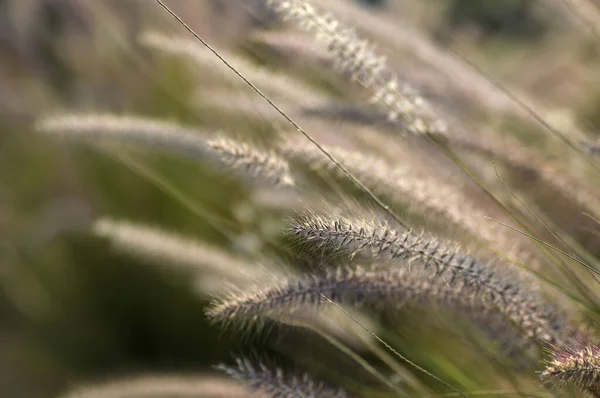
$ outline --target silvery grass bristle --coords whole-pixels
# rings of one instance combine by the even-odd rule
[[[326,150],[337,158],[352,173],[377,194],[397,204],[409,203],[422,214],[441,217],[452,224],[453,230],[457,228],[473,236],[484,240],[495,248],[508,253],[515,252],[520,255],[524,244],[505,227],[486,219],[486,213],[478,207],[477,203],[466,196],[453,186],[433,178],[416,174],[409,167],[396,167],[379,157],[364,153],[326,146]],[[289,159],[300,162],[314,169],[328,171],[337,178],[344,179],[345,175],[319,151],[307,145],[288,141],[282,145],[281,152]]]
[[[133,378],[87,385],[74,388],[65,394],[61,395],[61,398],[187,398],[267,398],[268,395],[257,392],[249,392],[245,386],[233,380],[214,376],[180,376],[146,375]]]
[[[374,262],[391,262],[391,268],[396,263],[411,266],[417,264],[427,268],[433,265],[438,276],[449,283],[471,289],[483,300],[521,328],[525,336],[543,345],[553,344],[562,342],[567,324],[559,315],[557,309],[546,300],[534,293],[537,289],[529,289],[521,286],[522,280],[510,279],[497,275],[484,264],[466,253],[460,252],[456,246],[423,234],[418,235],[410,231],[392,229],[386,225],[359,219],[354,220],[341,217],[307,215],[293,224],[288,231],[305,249],[319,253],[324,252],[331,255],[370,256]]]
[[[600,345],[596,342],[591,340],[587,337],[576,337],[564,345],[551,348],[552,359],[547,364],[541,375],[542,380],[552,387],[559,389],[566,386],[571,386],[583,392],[588,392],[596,397],[600,397]]]
[[[350,394],[343,390],[332,387],[322,382],[318,382],[312,379],[308,373],[304,373],[300,375],[290,374],[279,367],[269,366],[262,362],[258,361],[252,361],[246,358],[236,358],[236,367],[221,364],[216,367],[221,370],[231,377],[241,381],[246,384],[251,391],[263,391],[273,398],[350,398]]]
[[[318,274],[310,274],[297,277],[283,278],[279,281],[225,296],[215,301],[206,313],[215,322],[238,329],[245,330],[249,327],[260,327],[265,319],[281,320],[286,319],[311,307],[318,311],[329,308],[327,299],[342,305],[364,306],[379,313],[387,312],[392,313],[405,306],[414,307],[437,307],[468,318],[493,340],[500,341],[507,350],[526,347],[530,342],[523,334],[520,327],[514,325],[514,320],[506,318],[503,313],[487,306],[477,298],[477,291],[467,288],[450,284],[438,277],[434,272],[410,270],[406,268],[365,268],[356,266],[339,268]],[[503,332],[516,337],[513,341],[503,340]]]
[[[339,70],[350,75],[352,79],[358,81],[373,94],[373,101],[383,105],[391,120],[402,119],[410,132],[422,134],[429,133],[445,133],[445,125],[437,118],[417,91],[407,84],[399,83],[397,78],[387,70],[385,59],[376,53],[372,44],[365,40],[360,38],[354,30],[343,26],[340,22],[330,16],[320,14],[309,2],[302,0],[265,0],[268,5],[285,16],[298,22],[300,26],[307,31],[315,34],[317,39],[324,43]]]
[[[86,142],[109,142],[140,144],[144,146],[172,152],[195,159],[205,157],[207,153],[205,141],[201,131],[161,119],[155,119],[126,115],[92,113],[84,114],[59,114],[46,117],[37,122],[35,127],[38,132],[67,139]]]
[[[92,225],[92,232],[97,236],[108,239],[114,247],[121,251],[167,268],[181,268],[201,279],[212,276],[211,281],[220,280],[220,284],[201,285],[213,289],[202,293],[207,294],[215,294],[224,291],[226,284],[243,285],[252,282],[264,281],[270,278],[273,270],[263,267],[255,266],[227,251],[188,237],[149,226],[128,221],[105,218],[100,218]]]
[[[256,178],[264,178],[272,182],[276,185],[283,185],[294,186],[294,180],[289,173],[289,166],[287,162],[272,151],[265,152],[257,150],[244,142],[240,142],[222,137],[215,139],[209,140],[208,145],[214,150],[221,155],[222,161],[229,165],[234,170],[238,170],[250,174]]]
[[[333,272],[323,275],[310,275],[301,277],[281,278],[278,282],[246,290],[217,299],[207,311],[207,316],[216,322],[237,327],[258,324],[267,317],[276,318],[279,313],[291,314],[307,306],[318,306],[323,299],[322,293],[336,302],[351,304],[362,304],[368,301],[374,303],[379,299],[383,302],[391,297],[391,290],[397,286],[393,278],[383,273],[372,273],[360,268],[352,270],[340,268]]]
[[[209,142],[201,132],[175,123],[132,116],[119,116],[107,114],[68,114],[48,117],[37,123],[36,130],[49,135],[93,143],[111,143],[136,144],[155,149],[166,151],[198,161],[211,162],[221,165],[236,166],[244,165],[244,170],[249,171],[251,176],[276,185],[293,185],[293,179],[289,176],[287,163],[272,152],[262,153],[258,148],[251,148],[248,144],[236,143],[232,140],[222,141],[229,145],[217,145],[218,139]],[[232,162],[232,158],[237,158],[238,162]],[[242,170],[240,166],[235,170]],[[259,163],[252,164],[253,160]]]

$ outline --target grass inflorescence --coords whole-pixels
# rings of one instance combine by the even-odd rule
[[[299,376],[294,374],[289,374],[280,368],[274,368],[263,363],[253,363],[249,358],[236,358],[237,367],[233,367],[226,365],[219,365],[218,368],[234,378],[244,382],[253,390],[264,391],[274,398],[311,398],[315,397],[332,398],[347,398],[350,396],[346,392],[340,389],[335,389],[320,382],[315,382],[307,372]]]

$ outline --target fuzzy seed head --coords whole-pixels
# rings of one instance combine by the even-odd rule
[[[314,381],[306,372],[300,376],[292,374],[289,374],[279,367],[271,367],[262,362],[254,363],[246,358],[236,358],[237,367],[232,367],[222,364],[216,367],[230,376],[245,383],[251,391],[264,391],[274,398],[346,398],[350,396],[345,391],[328,386],[324,383]]]
[[[198,376],[194,377],[186,376],[146,375],[148,376],[139,376],[129,379],[117,380],[104,383],[77,387],[60,397],[63,398],[191,398],[267,398],[267,395],[258,393],[249,393],[245,386],[233,380],[225,378],[210,376]]]
[[[600,345],[594,342],[576,340],[572,340],[565,346],[558,349],[552,353],[553,357],[541,375],[542,380],[554,386],[559,388],[566,385],[572,385],[583,391],[589,391],[595,396],[600,396]]]
[[[565,326],[552,306],[540,297],[536,297],[520,287],[519,281],[501,277],[475,258],[465,253],[461,253],[456,246],[441,242],[430,236],[414,234],[410,231],[392,229],[384,224],[379,225],[363,220],[352,220],[341,217],[333,217],[309,215],[291,225],[289,232],[298,242],[309,250],[333,255],[366,256],[380,262],[384,260],[403,263],[408,265],[417,264],[426,269],[433,266],[437,275],[448,283],[477,293],[477,297],[483,300],[521,328],[525,336],[543,344],[554,343],[562,340]]]
[[[294,186],[294,180],[289,173],[289,166],[287,162],[271,151],[267,152],[262,152],[246,143],[224,138],[221,138],[208,141],[208,145],[215,151],[220,154],[221,160],[234,170],[238,170],[251,175],[256,178],[262,178],[277,185],[281,185]]]
[[[354,30],[346,27],[333,17],[319,13],[307,0],[267,0],[267,4],[290,19],[295,20],[305,31],[314,33],[317,40],[324,44],[336,64],[338,70],[349,75],[352,80],[358,81],[374,93],[372,100],[384,106],[388,114],[390,120],[402,119],[411,133],[421,134],[430,133],[445,133],[445,126],[433,113],[425,103],[424,99],[411,87],[406,84],[400,85],[395,77],[387,70],[385,58],[377,54],[372,44],[358,36]]]
[[[43,119],[36,124],[36,130],[42,133],[67,139],[91,143],[136,144],[155,149],[162,150],[195,159],[203,158],[208,155],[206,144],[200,132],[168,121],[151,119],[133,116],[122,116],[107,114],[68,114],[53,116]]]

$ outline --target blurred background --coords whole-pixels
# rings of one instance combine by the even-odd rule
[[[163,118],[192,125],[206,131],[224,130],[265,142],[282,126],[262,114],[264,107],[247,89],[225,98],[219,85],[231,85],[232,78],[225,69],[217,72],[224,84],[189,60],[161,54],[140,43],[142,32],[155,31],[188,36],[151,0],[0,0],[0,394],[4,397],[54,397],[76,384],[141,373],[170,372],[206,373],[216,362],[229,360],[234,341],[204,319],[205,297],[197,295],[185,274],[155,266],[113,250],[107,242],[89,234],[90,224],[99,216],[122,218],[177,231],[238,253],[260,253],[265,237],[277,235],[287,212],[254,207],[249,188],[209,166],[192,164],[162,154],[140,153],[137,158],[184,194],[194,205],[237,226],[235,237],[227,236],[133,167],[92,149],[67,145],[32,132],[36,119],[57,112],[105,112]],[[417,86],[427,98],[459,119],[465,118],[517,132],[521,141],[551,149],[548,160],[559,151],[529,122],[502,96],[480,90],[481,83],[454,74],[444,61],[456,50],[524,97],[535,99],[544,117],[577,139],[595,140],[600,122],[600,73],[600,11],[592,1],[548,0],[337,0],[330,3],[350,12],[364,12],[366,25],[356,27],[373,38],[399,74]],[[258,66],[289,74],[312,89],[339,98],[352,97],[344,81],[319,64],[321,54],[307,47],[300,33],[288,34],[287,39],[272,35],[283,25],[259,0],[166,0],[209,44]],[[600,253],[597,233],[575,208],[576,217],[556,215],[558,222],[592,252]],[[368,30],[378,18],[398,31]],[[328,126],[341,131],[355,123],[341,118]],[[303,106],[297,96],[286,100],[290,110]],[[548,208],[564,207],[557,197],[546,198]],[[325,140],[322,125],[315,125],[315,135]],[[535,187],[535,178],[523,182],[524,187]],[[311,126],[310,113],[303,113],[306,125]]]

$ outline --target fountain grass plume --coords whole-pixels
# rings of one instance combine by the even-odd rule
[[[312,274],[301,277],[283,278],[277,283],[251,289],[217,299],[206,313],[214,322],[243,328],[250,325],[259,325],[265,318],[276,317],[278,313],[293,313],[306,306],[319,307],[322,303],[322,294],[326,295],[336,302],[357,305],[363,304],[367,302],[382,305],[392,297],[394,290],[401,286],[401,280],[385,273],[375,273],[359,267],[353,269],[338,268],[323,275]]]
[[[130,116],[119,116],[107,114],[69,114],[47,117],[36,124],[36,131],[50,135],[94,144],[99,143],[139,145],[172,153],[199,161],[228,166],[235,171],[241,171],[254,178],[264,180],[275,185],[293,185],[294,181],[289,174],[287,162],[279,157],[272,151],[262,151],[245,143],[221,137],[208,139],[200,131],[162,120]]]
[[[477,205],[476,201],[462,193],[456,187],[432,177],[416,175],[409,167],[395,167],[379,157],[335,147],[330,147],[326,150],[340,159],[342,164],[376,194],[397,204],[409,204],[417,211],[430,217],[438,216],[451,224],[454,231],[458,228],[465,233],[482,239],[497,249],[509,252],[520,252],[523,241],[516,240],[505,227],[486,219],[486,213]],[[346,177],[336,168],[318,151],[309,146],[287,141],[281,148],[281,152],[292,161],[298,161],[314,169],[327,171],[337,178]]]
[[[554,344],[562,341],[566,323],[559,315],[557,309],[541,297],[534,294],[535,289],[522,288],[520,280],[505,278],[496,274],[484,264],[467,253],[462,253],[457,246],[439,240],[424,234],[417,234],[407,230],[395,230],[384,224],[344,218],[313,215],[307,215],[292,224],[288,231],[306,250],[334,255],[347,255],[351,258],[359,255],[369,258],[375,263],[388,262],[412,265],[420,265],[426,269],[433,265],[438,276],[449,283],[477,292],[477,296],[496,309],[521,328],[525,336],[543,345]]]
[[[216,367],[233,378],[245,383],[251,391],[264,391],[274,398],[350,398],[349,394],[343,390],[329,386],[324,383],[315,381],[306,372],[301,375],[290,374],[279,367],[266,365],[264,362],[257,361],[256,363],[246,358],[236,358],[236,367],[221,364]]]
[[[41,119],[35,126],[37,131],[48,135],[75,141],[95,143],[109,143],[136,144],[173,153],[194,159],[205,158],[208,154],[206,143],[201,131],[172,122],[161,119],[155,119],[137,116],[94,113],[84,114],[57,114]]]
[[[560,388],[568,385],[576,388],[581,391],[587,391],[596,397],[600,397],[600,345],[588,338],[575,337],[564,345],[551,349],[552,358],[547,364],[541,375],[542,380],[554,388]]]
[[[256,149],[244,142],[240,142],[222,137],[217,139],[209,140],[208,145],[214,150],[221,155],[221,160],[230,166],[233,170],[237,170],[243,173],[249,174],[256,178],[262,178],[273,183],[275,185],[283,185],[294,186],[294,180],[289,173],[289,166],[287,162],[272,151],[264,152]]]
[[[215,294],[231,287],[270,279],[274,270],[257,266],[220,248],[210,245],[194,239],[161,229],[129,221],[111,219],[106,217],[96,220],[91,228],[94,235],[107,239],[118,250],[162,267],[172,269],[183,269],[197,278],[203,294]]]
[[[494,307],[478,299],[478,292],[470,288],[448,283],[431,270],[411,270],[407,268],[392,268],[376,266],[368,268],[358,267],[342,267],[322,273],[285,278],[275,283],[247,289],[239,293],[226,295],[214,301],[206,314],[212,321],[245,333],[248,329],[257,330],[264,326],[267,320],[286,323],[286,319],[293,319],[299,314],[301,318],[310,309],[315,314],[322,314],[329,303],[323,296],[338,304],[366,308],[380,314],[386,313],[391,314],[405,307],[416,308],[443,309],[445,313],[460,315],[468,319],[475,325],[489,338],[500,343],[502,348],[516,358],[525,355],[524,349],[531,345],[531,340],[524,336],[521,328]],[[308,323],[318,325],[318,316]]]
[[[298,22],[301,27],[307,31],[315,34],[317,40],[323,42],[335,63],[338,70],[349,75],[354,80],[359,82],[373,94],[372,101],[381,104],[388,114],[390,120],[402,119],[409,132],[421,134],[445,132],[446,127],[435,115],[424,100],[414,88],[405,83],[399,83],[398,79],[387,69],[385,59],[377,54],[372,44],[358,36],[354,30],[346,27],[333,17],[319,13],[309,2],[302,0],[266,0],[267,4],[288,18]]]
[[[63,398],[162,398],[166,397],[173,398],[267,398],[267,395],[256,392],[251,394],[242,384],[232,380],[214,376],[187,376],[146,375],[103,383],[98,383],[76,387],[60,397]]]

